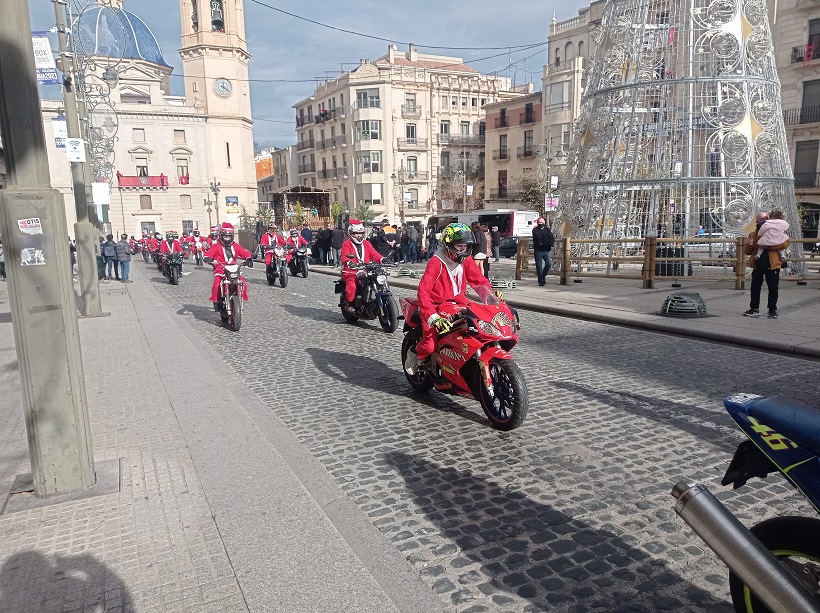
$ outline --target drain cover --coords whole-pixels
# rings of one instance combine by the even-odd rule
[[[668,296],[663,303],[661,310],[662,315],[681,317],[703,317],[708,316],[707,308],[703,299],[698,293],[676,293]]]

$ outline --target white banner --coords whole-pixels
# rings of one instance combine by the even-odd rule
[[[52,118],[52,123],[56,147],[66,149],[67,130],[65,117]]]
[[[59,84],[59,81],[53,55],[51,49],[49,40],[46,32],[32,32],[32,38],[37,79],[39,84]]]

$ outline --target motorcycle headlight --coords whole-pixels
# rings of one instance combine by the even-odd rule
[[[482,333],[487,334],[493,336],[503,337],[504,335],[496,326],[489,322],[481,320],[477,320],[477,326]]]
[[[238,273],[231,273],[230,275],[229,273],[229,278],[232,280],[238,279],[239,277]]]
[[[386,275],[381,274],[376,276],[376,282],[379,284],[386,284],[387,280],[387,279]]]

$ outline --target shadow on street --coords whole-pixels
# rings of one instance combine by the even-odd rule
[[[10,556],[0,567],[0,610],[4,613],[31,613],[37,611],[56,610],[61,611],[70,606],[71,610],[99,613],[118,611],[134,610],[134,605],[130,591],[118,574],[88,553],[68,556],[52,555],[46,556],[36,551],[27,551]],[[57,609],[53,608],[55,601],[61,606]]]
[[[185,316],[192,315],[196,320],[206,322],[218,327],[223,327],[223,323],[220,318],[220,314],[214,310],[212,306],[197,305],[187,304],[183,304],[181,308],[176,311],[176,315]]]
[[[593,527],[558,510],[472,473],[439,466],[423,458],[399,452],[389,452],[384,458],[403,478],[417,511],[444,536],[458,547],[451,550],[453,556],[460,550],[462,554],[449,561],[453,567],[461,568],[479,562],[481,575],[472,577],[481,592],[493,598],[493,602],[511,604],[503,592],[517,596],[544,610],[605,610],[610,613],[705,610],[727,612],[732,610],[728,603],[717,599],[668,569],[666,563],[630,545],[614,533]],[[435,576],[435,569],[426,568],[421,573]],[[419,539],[419,534],[407,534],[406,540]]]

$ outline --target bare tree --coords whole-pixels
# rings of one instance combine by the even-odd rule
[[[538,211],[543,215],[544,200],[546,193],[546,187],[539,178],[538,174],[530,170],[526,170],[512,178],[512,195],[518,200],[532,209]]]
[[[462,178],[457,177],[445,177],[440,180],[439,185],[439,193],[441,200],[450,203],[453,211],[465,211],[464,203],[465,185]],[[472,196],[467,197],[467,204],[466,211],[475,210],[484,208],[485,186],[483,178],[468,178],[465,184],[473,186]]]

